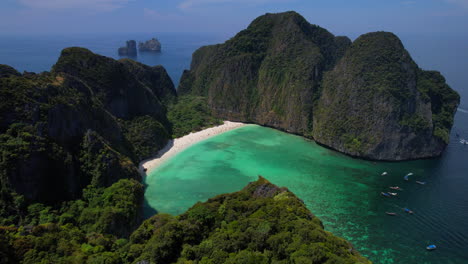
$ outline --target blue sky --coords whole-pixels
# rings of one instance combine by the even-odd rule
[[[244,28],[256,17],[265,13],[292,10],[299,12],[311,23],[320,25],[335,34],[345,34],[353,37],[366,32],[381,30],[390,31],[400,34],[442,35],[468,35],[468,0],[298,0],[0,0],[0,34],[62,34],[120,32],[213,32],[231,35]]]

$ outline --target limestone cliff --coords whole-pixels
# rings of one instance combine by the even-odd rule
[[[149,88],[150,88],[152,92],[163,104],[167,104],[173,102],[177,96],[176,90],[173,83],[164,67],[160,66],[149,66],[142,64],[130,59],[123,59],[119,61],[124,64],[129,71],[141,82]]]
[[[449,134],[459,99],[458,95],[445,84],[445,80],[439,73],[420,70],[395,34],[383,32],[364,34],[356,40],[343,58],[332,71],[325,73],[322,92],[314,116],[313,138],[318,142],[350,155],[379,160],[402,160],[432,157],[440,155],[448,142]]]
[[[136,167],[139,161],[154,154],[165,145],[171,134],[171,127],[166,117],[166,107],[162,102],[175,97],[174,86],[162,67],[147,67],[135,62],[121,62],[94,54],[88,50],[80,48],[69,48],[64,50],[50,73],[32,74],[22,75],[8,67],[0,66],[0,151],[3,157],[0,163],[1,192],[10,198],[1,198],[0,207],[14,208],[13,200],[15,195],[23,195],[27,202],[37,202],[52,203],[79,198],[83,188],[90,184],[99,187],[106,187],[121,179],[128,178],[141,179]]]
[[[394,34],[380,32],[363,35],[353,43],[346,37],[336,37],[324,29],[309,23],[295,11],[276,14],[266,14],[254,20],[248,27],[223,44],[203,47],[194,53],[190,70],[184,72],[178,90],[180,94],[205,96],[215,116],[236,121],[251,122],[276,128],[316,139],[319,143],[354,156],[379,160],[403,160],[439,156],[446,146],[453,121],[453,116],[459,101],[459,95],[451,89],[440,73],[420,70]]]
[[[349,44],[348,38],[336,38],[326,30],[317,26],[309,24],[303,17],[294,12],[288,12],[279,14],[268,14],[255,19],[246,30],[241,31],[235,37],[220,45],[202,47],[194,53],[190,71],[184,72],[178,92],[182,94],[190,93],[200,95],[207,96],[209,105],[218,116],[236,121],[253,122],[282,129],[291,132],[305,135],[309,135],[312,129],[313,101],[319,87],[323,71],[330,69]]]

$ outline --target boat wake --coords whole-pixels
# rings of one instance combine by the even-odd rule
[[[468,110],[463,109],[461,108],[456,109],[460,112],[467,114],[468,114]]]

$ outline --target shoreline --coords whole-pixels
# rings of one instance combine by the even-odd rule
[[[217,126],[208,128],[197,132],[193,132],[189,134],[179,138],[169,140],[165,147],[159,151],[155,157],[144,160],[139,164],[138,168],[140,173],[144,176],[149,172],[159,166],[164,162],[175,155],[189,147],[199,142],[212,137],[237,128],[247,125],[248,124],[237,122],[225,121],[222,125]]]

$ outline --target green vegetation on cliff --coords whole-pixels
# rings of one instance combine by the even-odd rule
[[[134,217],[134,211],[142,194],[140,185],[132,180],[122,180],[103,190],[85,189],[85,198],[69,205],[69,209],[57,217],[45,208],[36,208],[37,215],[32,226],[8,227],[0,227],[0,258],[3,262],[28,263],[138,263],[207,263],[371,263],[356,252],[348,242],[325,231],[319,219],[310,213],[299,199],[285,188],[279,188],[261,178],[238,192],[218,196],[203,203],[198,203],[181,216],[157,215],[147,220],[127,238],[116,235],[112,228],[126,226],[119,220],[128,221]]]
[[[193,54],[193,59],[190,71],[185,71],[178,89],[179,93],[205,96],[210,107],[216,116],[237,121],[247,121],[275,127],[292,132],[303,134],[310,134],[312,122],[313,93],[319,88],[322,71],[330,69],[343,53],[350,41],[343,37],[337,38],[324,29],[310,24],[301,16],[293,11],[279,14],[267,14],[256,19],[244,30],[231,39],[220,45],[202,47]]]
[[[173,133],[173,138],[178,138],[193,132],[199,131],[205,128],[222,124],[222,120],[213,117],[209,108],[205,97],[185,95],[187,96],[182,96],[177,99],[177,103],[171,104],[168,108],[168,118],[172,125]]]
[[[171,102],[175,100],[176,94],[170,78],[162,67],[150,67],[127,61],[121,62],[94,54],[88,50],[80,48],[69,48],[64,50],[51,73],[31,74],[20,74],[10,67],[2,65],[0,69],[0,210],[0,223],[5,225],[16,224],[24,224],[25,217],[29,214],[27,209],[30,204],[43,203],[45,207],[50,206],[54,210],[60,210],[62,201],[81,199],[83,189],[90,185],[94,188],[108,187],[121,179],[131,179],[142,180],[137,168],[138,162],[157,153],[171,137],[171,126],[166,116],[166,107],[162,102]]]
[[[324,77],[321,96],[317,103],[314,119],[313,137],[318,142],[352,155],[384,160],[400,160],[430,157],[440,155],[448,142],[448,135],[453,123],[453,116],[459,102],[459,95],[450,88],[439,73],[420,70],[396,35],[385,32],[376,32],[360,36],[352,45],[334,69],[326,73]]]
[[[203,47],[194,52],[190,70],[184,72],[178,89],[180,93],[206,97],[212,113],[217,117],[237,121],[251,122],[269,126],[315,139],[319,143],[350,155],[379,160],[401,160],[434,157],[440,155],[446,146],[455,111],[459,102],[459,95],[449,87],[439,73],[420,70],[397,36],[391,33],[379,32],[364,34],[353,42],[346,37],[336,37],[319,26],[310,24],[295,11],[275,14],[266,14],[255,19],[248,27],[229,40],[222,44]]]
[[[431,103],[432,117],[434,128],[434,135],[442,140],[448,145],[450,132],[453,123],[453,115],[457,108],[461,97],[447,85],[444,77],[439,72],[433,71],[424,71],[420,70],[418,77],[418,82],[417,87],[422,96],[423,100],[427,101]]]
[[[122,263],[119,255],[115,252],[118,248],[127,243],[126,239],[132,230],[140,223],[139,214],[143,200],[143,185],[132,179],[130,180],[121,180],[106,189],[89,186],[84,191],[82,199],[64,203],[60,211],[39,203],[28,206],[28,213],[21,226],[0,226],[0,263]]]

